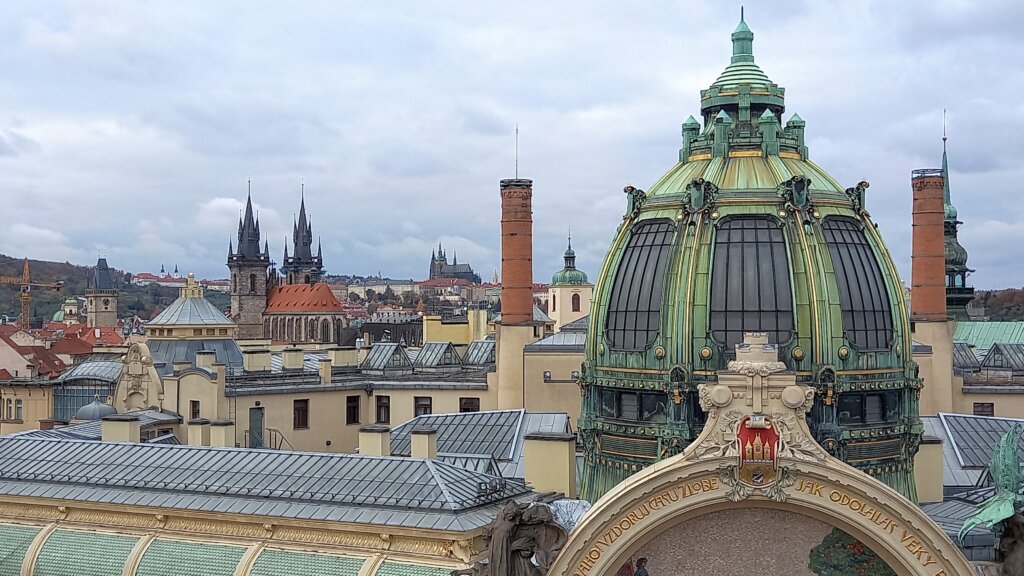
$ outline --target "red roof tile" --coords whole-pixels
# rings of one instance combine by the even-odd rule
[[[342,306],[332,292],[327,284],[320,283],[310,285],[304,284],[277,286],[272,288],[267,301],[266,313],[298,313],[307,312],[342,313]]]
[[[14,376],[6,369],[0,368],[0,380],[10,380],[14,378]]]
[[[67,337],[58,340],[52,344],[50,349],[53,353],[58,354],[79,355],[90,354],[93,349],[92,345],[77,337]]]

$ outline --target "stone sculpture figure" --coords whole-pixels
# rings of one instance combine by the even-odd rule
[[[990,469],[996,490],[995,494],[983,503],[975,514],[966,520],[958,535],[959,541],[963,543],[965,535],[976,526],[983,524],[992,529],[999,542],[998,546],[1003,558],[1002,576],[1024,576],[1024,518],[1021,514],[1021,510],[1024,505],[1024,498],[1020,494],[1022,478],[1018,448],[1024,428],[1021,424],[1015,424],[1002,438],[993,452]]]
[[[548,506],[538,503],[525,506],[510,501],[485,530],[484,537],[488,544],[486,562],[476,562],[471,568],[452,572],[457,576],[544,576],[568,537],[567,531],[557,523]]]

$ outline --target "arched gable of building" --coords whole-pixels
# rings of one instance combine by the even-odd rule
[[[814,389],[796,383],[795,375],[777,360],[776,347],[758,342],[737,347],[737,360],[718,373],[717,384],[700,386],[699,397],[709,417],[701,435],[682,453],[637,472],[604,494],[575,530],[548,573],[578,576],[603,576],[644,559],[650,575],[698,572],[717,573],[722,569],[741,570],[735,573],[773,573],[816,574],[820,569],[849,567],[851,572],[908,576],[945,576],[974,574],[972,567],[946,535],[922,510],[894,489],[832,457],[813,440],[804,418],[814,399]],[[780,566],[776,551],[802,547],[801,556],[790,558],[790,564]],[[773,550],[774,541],[786,544]],[[699,557],[702,564],[688,564]],[[687,540],[682,533],[696,536]]]

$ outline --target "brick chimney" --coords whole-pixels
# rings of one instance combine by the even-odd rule
[[[532,269],[532,179],[502,179],[500,183],[501,205],[501,254],[502,260],[501,323],[507,325],[516,325],[529,323],[533,318]]]
[[[926,169],[912,171],[913,207],[913,219],[911,297],[911,319],[917,321],[947,321],[945,278],[944,231],[944,179],[941,170]]]

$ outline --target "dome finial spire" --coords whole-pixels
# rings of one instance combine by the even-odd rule
[[[754,35],[745,22],[744,8],[741,5],[741,18],[739,23],[731,36],[733,45],[732,63],[745,62],[753,62],[754,60],[752,49],[752,44]]]

